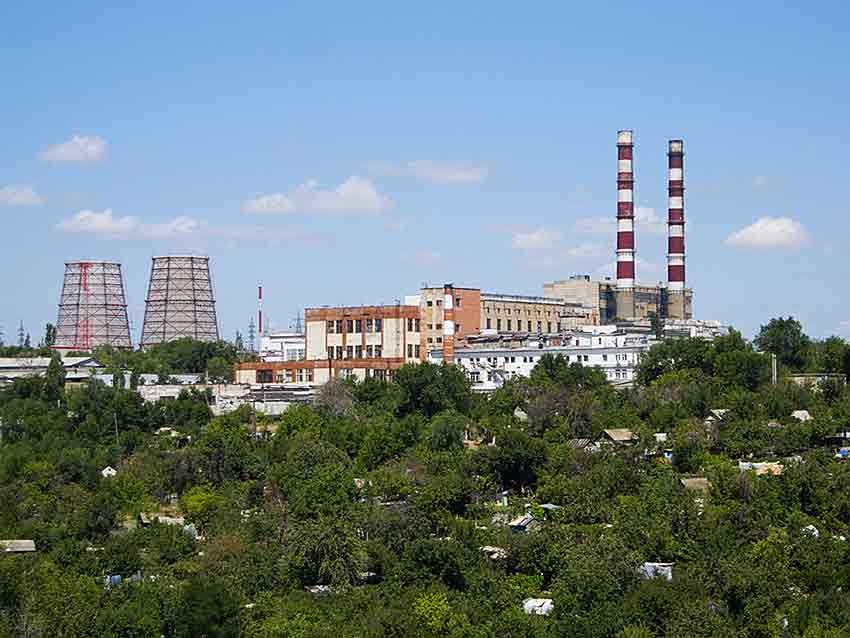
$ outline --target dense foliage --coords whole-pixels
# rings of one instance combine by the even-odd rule
[[[635,389],[615,392],[599,371],[546,355],[527,380],[513,380],[488,397],[474,394],[459,368],[426,364],[402,368],[394,382],[330,383],[312,405],[296,405],[277,418],[258,415],[256,429],[274,436],[253,436],[251,415],[244,410],[213,418],[203,393],[184,393],[177,400],[146,404],[132,390],[92,383],[66,390],[58,363],[42,378],[21,379],[0,391],[0,536],[36,541],[37,552],[0,557],[0,636],[452,637],[779,637],[829,638],[850,635],[850,465],[833,457],[832,437],[850,424],[850,392],[839,383],[812,388],[770,383],[768,360],[735,332],[714,342],[686,339],[659,344],[644,357]],[[178,344],[143,354],[106,353],[109,365],[166,366],[162,374],[204,369],[224,351]],[[577,439],[597,440],[609,428],[631,428],[639,442],[633,445],[582,448]],[[672,581],[642,578],[638,569],[645,561],[674,563]],[[738,462],[783,460],[785,470],[777,476],[739,470]],[[548,617],[523,614],[522,601],[529,597],[552,598],[555,611]],[[520,534],[504,523],[527,511],[540,527]],[[818,356],[845,364],[847,345],[837,339]],[[710,481],[709,493],[686,491],[680,478],[702,476]],[[185,517],[192,530],[159,521],[140,525],[154,514]],[[807,409],[814,419],[802,423],[790,415]],[[107,465],[117,469],[115,476],[101,475]]]

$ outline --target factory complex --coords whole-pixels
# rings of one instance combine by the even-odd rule
[[[685,283],[684,149],[682,140],[669,140],[667,173],[668,211],[667,281],[651,285],[637,283],[635,266],[634,145],[632,130],[617,133],[616,273],[598,280],[583,274],[542,284],[541,296],[507,294],[447,283],[441,286],[424,285],[415,293],[402,296],[396,305],[306,308],[302,330],[278,333],[267,330],[262,317],[262,287],[258,287],[259,360],[236,365],[236,384],[259,386],[315,387],[333,379],[387,379],[404,364],[427,362],[457,363],[466,370],[475,388],[490,391],[514,376],[527,376],[543,354],[561,354],[569,361],[600,367],[612,383],[631,383],[639,357],[663,333],[711,337],[723,331],[719,323],[693,319],[693,292]],[[220,339],[209,258],[201,255],[153,256],[140,341],[142,349],[183,337],[206,341]],[[132,347],[121,264],[103,261],[67,261],[59,308],[55,349],[67,351],[89,351],[101,345],[127,350]]]

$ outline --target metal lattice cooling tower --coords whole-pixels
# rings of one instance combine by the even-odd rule
[[[158,256],[153,258],[140,345],[143,348],[177,339],[186,337],[202,341],[215,341],[219,339],[216,311],[209,266],[209,258],[204,256]]]
[[[128,349],[132,348],[121,264],[116,262],[98,261],[73,261],[65,263],[65,273],[58,314],[56,341],[53,347],[57,349],[87,351],[99,346],[111,346],[115,348]]]

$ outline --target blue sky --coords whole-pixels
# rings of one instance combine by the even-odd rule
[[[427,282],[474,286],[503,293],[542,294],[542,283],[577,273],[609,273],[613,267],[617,128],[635,130],[638,280],[652,282],[664,278],[667,139],[685,139],[688,276],[698,318],[723,319],[751,335],[772,316],[794,314],[811,335],[850,334],[848,169],[850,84],[846,73],[850,11],[847,4],[713,3],[710,8],[652,3],[426,3],[416,8],[388,2],[354,3],[145,3],[143,10],[82,2],[67,6],[6,3],[0,11],[0,131],[0,219],[6,266],[0,274],[0,321],[10,342],[21,319],[35,337],[55,316],[65,259],[119,259],[123,264],[132,324],[141,326],[150,256],[189,251],[210,255],[222,333],[227,338],[248,327],[260,281],[273,327],[286,328],[303,306],[393,302]]]

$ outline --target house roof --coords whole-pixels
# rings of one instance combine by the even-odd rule
[[[5,553],[12,553],[35,552],[36,549],[34,540],[0,540],[0,548],[2,548]]]
[[[687,491],[709,492],[711,486],[710,481],[704,477],[684,477],[680,479],[681,486]]]
[[[636,438],[630,429],[622,428],[616,428],[614,429],[608,429],[603,431],[604,435],[613,441],[618,442],[627,442],[634,441]]]
[[[572,449],[583,449],[589,447],[593,445],[593,441],[588,438],[578,438],[574,439],[569,439],[566,443],[567,448]]]

